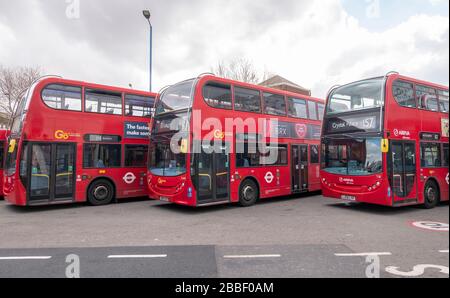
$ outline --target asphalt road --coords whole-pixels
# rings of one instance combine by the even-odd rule
[[[242,208],[230,205],[195,209],[142,199],[103,207],[93,207],[82,205],[21,208],[10,206],[0,200],[0,277],[65,277],[68,265],[66,256],[74,254],[79,258],[81,277],[233,277],[237,278],[286,277],[366,277],[368,266],[379,263],[380,277],[437,277],[448,278],[449,256],[448,252],[449,244],[448,226],[444,231],[425,230],[414,226],[412,222],[427,221],[449,224],[449,204],[444,204],[433,210],[424,210],[418,207],[396,209],[367,205],[349,205],[317,196],[310,196],[269,200],[250,208]]]

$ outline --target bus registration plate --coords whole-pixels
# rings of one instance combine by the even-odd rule
[[[342,195],[341,198],[342,200],[354,202],[356,201],[356,197],[354,196],[346,195]]]
[[[170,201],[168,197],[160,197],[160,201],[167,202],[169,202]]]

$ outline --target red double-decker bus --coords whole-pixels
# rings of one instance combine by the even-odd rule
[[[51,77],[39,80],[29,90],[18,106],[11,122],[11,133],[8,140],[3,188],[7,202],[17,205],[41,205],[88,201],[93,205],[105,205],[116,199],[147,196],[146,179],[145,180],[148,151],[149,125],[153,111],[156,94]]]
[[[0,199],[4,198],[3,197],[3,174],[4,160],[5,148],[6,144],[7,136],[9,132],[6,130],[0,130]]]
[[[441,201],[449,201],[449,92],[447,87],[403,76],[396,73],[390,73],[385,76],[361,81],[334,88],[328,97],[323,127],[322,150],[322,168],[321,172],[323,193],[327,197],[357,202],[362,202],[390,206],[423,205],[427,208],[433,208]]]
[[[324,100],[221,78],[210,75],[206,75],[179,83],[168,88],[157,99],[150,141],[148,182],[150,198],[188,206],[203,206],[239,202],[243,206],[253,205],[257,200],[320,190],[320,174],[319,153],[321,123],[324,107]]]

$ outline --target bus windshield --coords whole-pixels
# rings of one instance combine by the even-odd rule
[[[22,98],[17,107],[12,120],[11,127],[11,134],[14,135],[21,133],[22,125],[23,116],[25,111],[25,107],[27,102],[26,97]]]
[[[326,138],[323,143],[322,147],[323,160],[322,166],[324,171],[333,174],[355,176],[360,176],[377,174],[382,172],[382,161],[381,138],[355,139],[350,138],[346,139],[330,139]]]
[[[189,124],[188,117],[188,112],[183,112],[179,113],[171,113],[164,115],[155,117],[154,125],[151,136],[151,144],[149,152],[150,156],[149,161],[149,169],[154,175],[161,176],[172,177],[179,176],[186,173],[186,162],[187,154],[181,152],[182,143],[186,141],[188,137]]]
[[[335,89],[330,96],[327,108],[327,114],[337,114],[350,112],[360,110],[365,110],[383,106],[384,102],[383,88],[384,80],[383,78],[372,79],[358,82]]]
[[[168,88],[160,97],[157,103],[156,108],[156,116],[166,113],[170,112],[174,112],[184,110],[190,108],[192,104],[192,93],[194,85],[194,80],[190,80],[175,85]]]
[[[150,154],[150,171],[155,175],[165,177],[174,177],[182,175],[186,173],[186,154],[181,153],[175,154],[169,143],[160,143],[158,144],[151,145]]]

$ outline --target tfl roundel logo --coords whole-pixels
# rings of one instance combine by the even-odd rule
[[[296,133],[299,138],[306,138],[308,130],[307,125],[303,124],[296,124],[295,129]]]
[[[131,172],[128,173],[127,172],[123,178],[124,182],[127,184],[131,184],[138,178]]]
[[[268,184],[271,184],[273,181],[275,177],[274,176],[272,173],[273,172],[267,172],[264,178]]]

